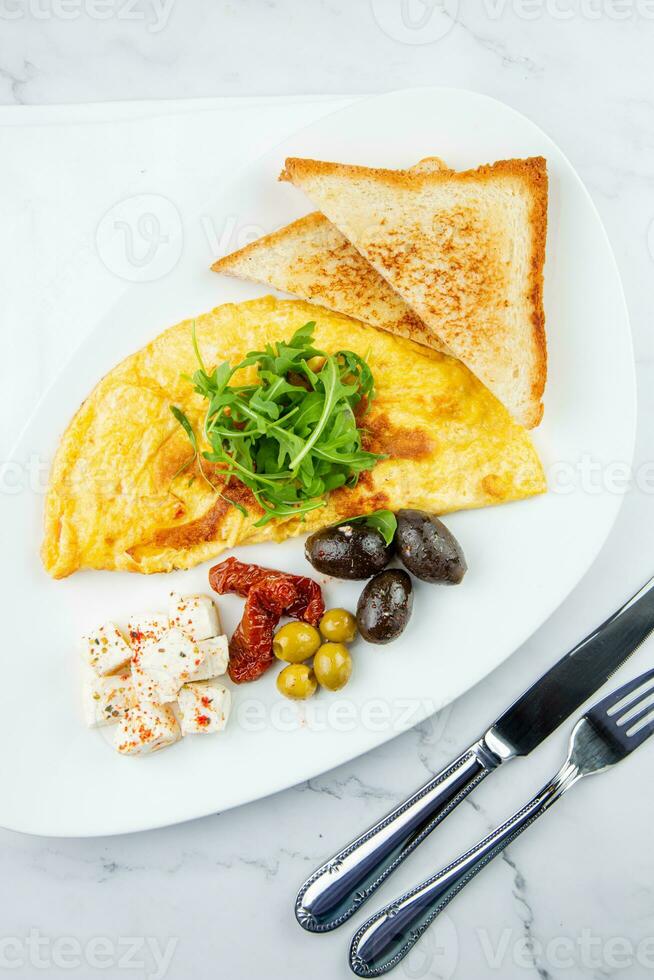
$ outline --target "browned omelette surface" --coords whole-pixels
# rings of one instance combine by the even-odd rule
[[[377,396],[363,422],[366,447],[388,455],[353,488],[333,491],[324,507],[298,519],[277,520],[260,529],[255,526],[262,513],[246,487],[232,480],[226,494],[246,507],[246,517],[217,493],[224,483],[219,471],[205,463],[203,476],[196,462],[183,468],[192,455],[191,445],[169,411],[171,403],[181,407],[199,432],[206,404],[181,375],[196,370],[189,320],[174,326],[104,376],[77,413],[63,436],[54,461],[46,503],[42,559],[48,572],[59,579],[81,568],[117,569],[147,573],[190,567],[236,545],[255,541],[281,540],[360,513],[382,508],[414,507],[440,513],[523,498],[546,490],[542,467],[528,435],[462,363],[414,343],[302,301],[282,301],[269,297],[240,304],[226,304],[196,319],[196,335],[206,365],[240,361],[248,351],[289,336],[307,321],[316,320],[315,345],[326,350],[350,349],[367,358],[375,378]]]

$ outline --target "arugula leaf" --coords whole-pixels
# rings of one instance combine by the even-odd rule
[[[192,338],[193,348],[200,367],[202,373],[206,374],[206,370],[200,353],[197,340],[196,329],[196,322],[194,319],[192,326]]]
[[[220,464],[225,479],[237,479],[249,488],[264,512],[258,526],[276,518],[298,516],[324,505],[325,494],[340,486],[355,486],[359,473],[368,470],[384,457],[364,450],[358,420],[374,397],[374,379],[367,361],[349,350],[330,354],[313,347],[314,321],[300,327],[289,340],[266,344],[264,351],[250,351],[239,364],[219,363],[210,373],[202,359],[193,326],[192,341],[199,368],[190,380],[194,389],[207,403],[202,431],[209,448],[199,455],[196,433],[181,409],[171,405],[171,411],[186,433],[200,462],[202,458]],[[231,383],[236,372],[256,368],[256,383],[236,385]]]
[[[197,455],[198,449],[197,439],[193,428],[185,413],[176,406],[171,405],[170,408],[172,414],[185,431],[193,448]]]
[[[391,511],[385,510],[379,510],[366,515],[362,515],[340,522],[338,526],[357,523],[376,529],[383,537],[386,545],[390,545],[393,540],[397,527],[397,520],[395,516]]]
[[[241,503],[230,498],[224,493],[220,493],[219,496],[232,506],[236,508],[244,517],[248,516],[247,510]]]

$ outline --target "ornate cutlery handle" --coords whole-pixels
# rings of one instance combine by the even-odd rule
[[[296,917],[301,926],[310,932],[326,932],[344,923],[370,896],[386,878],[465,797],[502,761],[481,738],[452,764],[427,783],[412,796],[315,871],[303,885],[296,899]]]
[[[567,761],[555,778],[548,784],[525,806],[496,830],[450,865],[380,910],[363,924],[354,936],[350,950],[350,968],[360,977],[376,977],[388,972],[402,960],[438,915],[470,880],[487,864],[502,851],[543,813],[582,775],[576,765]]]

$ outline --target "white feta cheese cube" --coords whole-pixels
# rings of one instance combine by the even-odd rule
[[[159,705],[145,702],[129,708],[120,722],[114,737],[114,745],[118,752],[125,755],[133,755],[148,754],[175,743],[181,738],[181,732],[173,710],[169,705]]]
[[[130,617],[128,624],[128,631],[129,641],[134,654],[131,666],[132,679],[138,701],[157,702],[159,698],[155,686],[152,681],[142,670],[140,664],[140,655],[145,644],[158,639],[168,630],[169,626],[167,613],[159,612],[147,612]]]
[[[224,675],[227,669],[229,657],[228,641],[225,634],[201,641],[197,645],[202,659],[199,666],[192,676],[192,681],[201,681]]]
[[[182,629],[170,628],[157,639],[151,639],[144,644],[135,659],[138,674],[144,675],[146,685],[149,681],[154,693],[145,699],[163,703],[175,700],[180,687],[190,679],[201,664],[202,659],[198,647]]]
[[[134,703],[134,687],[129,673],[103,677],[99,677],[92,668],[85,665],[82,687],[82,703],[85,722],[90,729],[118,723],[126,710]]]
[[[205,595],[192,595],[182,596],[176,593],[170,593],[169,616],[171,627],[177,627],[185,631],[193,641],[197,642],[214,637],[222,632],[220,621],[217,608],[211,598]]]
[[[83,654],[85,660],[99,676],[105,676],[118,672],[130,662],[132,655],[132,651],[126,642],[117,626],[113,622],[108,622],[82,638]]]
[[[158,693],[156,686],[150,677],[144,673],[139,662],[138,656],[135,656],[131,664],[131,677],[136,700],[140,702],[147,702],[158,703],[160,699]]]
[[[196,682],[184,685],[180,690],[178,696],[178,703],[181,715],[181,728],[183,734],[208,733],[215,733],[224,729],[228,719],[231,705],[231,696],[229,690],[216,682]]]
[[[139,653],[144,644],[153,639],[158,639],[169,627],[168,615],[161,612],[139,614],[129,618],[128,625],[128,635],[130,644],[135,653]]]

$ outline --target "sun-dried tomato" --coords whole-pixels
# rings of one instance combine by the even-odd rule
[[[312,579],[240,562],[234,558],[230,558],[209,570],[209,583],[218,594],[234,593],[246,598],[244,614],[230,641],[229,677],[236,683],[253,680],[262,675],[274,661],[272,646],[274,630],[282,614],[317,625],[324,611],[324,603],[320,587]]]
[[[242,563],[238,559],[231,557],[211,568],[209,572],[209,581],[211,588],[219,594],[233,593],[247,598],[250,588],[271,571],[255,564]]]
[[[273,663],[272,642],[274,630],[277,621],[268,613],[255,608],[244,611],[244,616],[234,632],[229,642],[229,657],[228,672],[231,679],[236,683],[257,680]],[[244,623],[249,623],[249,628],[247,637]]]

